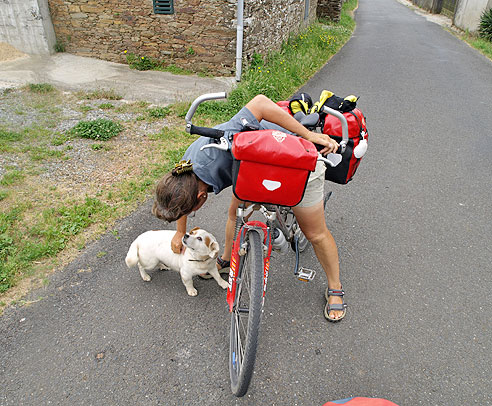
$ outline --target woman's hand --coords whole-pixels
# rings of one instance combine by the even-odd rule
[[[173,252],[177,254],[181,253],[184,249],[183,242],[182,244],[182,239],[184,235],[184,233],[177,231],[172,239],[171,244],[171,248]]]
[[[324,148],[320,151],[319,152],[323,155],[330,153],[335,153],[340,145],[334,140],[327,135],[313,132],[310,132],[310,137],[309,141],[324,146]]]

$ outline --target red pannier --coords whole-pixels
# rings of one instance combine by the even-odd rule
[[[341,184],[347,184],[353,177],[367,148],[367,142],[368,136],[365,117],[359,109],[355,108],[353,110],[343,113],[347,121],[349,139],[345,151],[342,155],[342,161],[335,167],[326,166],[325,179]],[[330,115],[326,115],[323,126],[323,133],[328,135],[339,143],[342,139],[342,129],[340,120],[334,116]]]
[[[232,153],[234,158],[233,169],[233,192],[238,199],[251,202],[274,204],[285,206],[296,206],[302,199],[309,175],[315,168],[318,154],[314,144],[302,138],[275,130],[258,130],[238,133],[234,135]]]

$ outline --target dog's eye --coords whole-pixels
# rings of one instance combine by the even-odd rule
[[[202,238],[201,237],[197,237],[197,240],[202,241]]]

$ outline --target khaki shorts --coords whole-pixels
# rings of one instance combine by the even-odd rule
[[[326,168],[325,163],[318,161],[314,172],[311,173],[306,188],[303,198],[299,204],[294,207],[310,207],[315,205],[323,200],[325,178],[324,176]]]

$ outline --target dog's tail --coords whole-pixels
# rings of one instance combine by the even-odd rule
[[[138,263],[138,246],[137,241],[134,241],[131,245],[127,254],[125,261],[128,267],[128,268],[132,268],[134,266]]]

